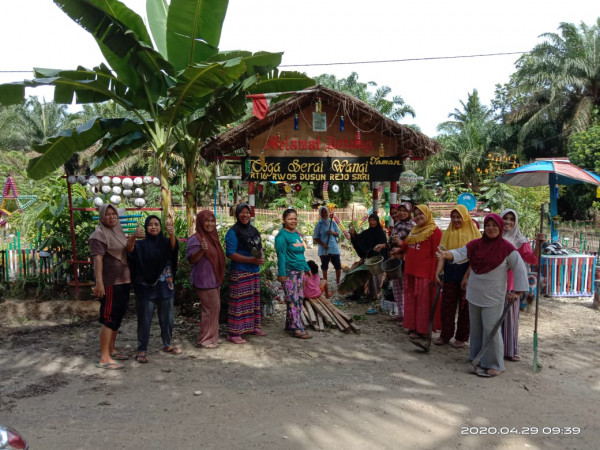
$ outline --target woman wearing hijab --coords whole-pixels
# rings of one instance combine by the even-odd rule
[[[503,220],[503,237],[515,247],[526,264],[534,265],[538,265],[539,250],[545,239],[543,235],[538,233],[536,237],[536,255],[532,250],[528,240],[522,233],[519,226],[518,214],[513,209],[506,209],[499,214]],[[503,323],[501,330],[504,344],[504,358],[513,361],[519,361],[521,358],[519,354],[518,343],[518,325],[520,305],[520,301],[514,301]],[[514,287],[512,270],[508,272],[507,290],[512,291]]]
[[[342,265],[341,267],[340,251],[337,240],[340,234],[339,228],[333,219],[329,215],[329,209],[325,206],[321,206],[319,210],[320,219],[315,226],[313,234],[313,240],[318,246],[318,255],[321,261],[321,267],[323,275],[323,279],[327,281],[327,274],[330,261],[335,269],[336,283],[338,286],[340,281]]]
[[[411,338],[423,337],[428,333],[429,325],[429,319],[435,295],[435,273],[437,265],[436,252],[442,236],[441,230],[436,226],[430,209],[425,205],[417,205],[414,210],[414,220],[416,224],[411,230],[402,245],[402,249],[405,253],[404,286],[405,299],[403,327],[407,328]],[[435,313],[434,330],[439,330],[441,326],[439,310],[439,305]]]
[[[136,238],[144,238],[137,241],[129,240],[127,244],[127,250],[129,254],[129,262],[136,299],[138,347],[135,360],[139,363],[148,363],[147,354],[151,323],[155,309],[157,309],[163,347],[163,352],[174,354],[182,354],[182,349],[171,345],[173,326],[174,279],[177,265],[178,251],[178,244],[175,237],[173,225],[167,225],[168,238],[163,235],[161,220],[155,215],[151,215],[146,218],[143,231],[139,228],[135,234]]]
[[[390,229],[390,238],[387,246],[390,253],[390,257],[402,257],[401,253],[396,253],[393,249],[399,249],[402,243],[410,233],[415,224],[411,217],[412,205],[408,202],[403,202],[399,204],[390,204],[390,214],[393,221],[393,225]],[[395,319],[402,323],[404,316],[404,261],[402,261],[402,268],[401,277],[391,280],[393,294],[398,306],[398,317]],[[376,248],[377,251],[382,248],[383,244],[379,244]]]
[[[218,346],[220,299],[220,287],[223,281],[225,273],[225,258],[216,228],[216,220],[214,214],[208,210],[198,212],[196,219],[196,233],[188,238],[186,256],[192,267],[190,276],[192,285],[196,290],[201,306],[201,317],[200,328],[197,346],[202,348],[213,349]]]
[[[444,260],[439,260],[436,272],[436,281],[443,286],[441,306],[441,318],[442,330],[439,338],[433,342],[437,345],[442,345],[450,343],[451,337],[455,339],[451,346],[462,349],[469,338],[469,307],[466,299],[463,281],[466,277],[469,265],[468,261],[458,264],[444,263]],[[466,207],[458,204],[451,212],[451,222],[448,227],[443,233],[440,245],[447,250],[451,250],[461,248],[473,240],[481,238],[481,234],[470,216]],[[458,318],[456,322],[456,335],[455,331],[455,321],[458,306]],[[443,269],[443,280],[439,278],[440,274]]]
[[[105,204],[99,208],[99,224],[89,238],[89,242],[93,264],[96,283],[93,289],[94,295],[100,299],[100,317],[99,321],[102,325],[100,336],[100,344],[101,356],[100,361],[95,365],[99,368],[112,370],[124,368],[122,364],[114,360],[127,360],[128,356],[117,351],[115,347],[116,338],[123,318],[127,311],[129,302],[130,282],[130,273],[127,261],[126,247],[128,240],[120,224],[117,210],[113,205]],[[134,240],[134,235],[129,239]]]
[[[373,212],[368,219],[369,227],[357,235],[353,227],[350,232],[352,244],[359,257],[363,260],[377,253],[376,247],[380,244],[386,244],[387,240],[386,234],[381,225],[378,215]],[[382,275],[370,275],[368,283],[368,295],[370,299],[376,299],[378,295],[381,284]],[[387,250],[385,245],[378,251],[387,259]],[[355,291],[353,299],[360,296],[362,288]]]
[[[296,210],[290,208],[285,210],[282,217],[283,226],[275,238],[275,247],[277,254],[278,280],[281,284],[285,293],[285,300],[287,308],[285,330],[289,331],[293,337],[301,339],[312,339],[311,335],[305,331],[301,320],[303,293],[303,272],[311,272],[304,255],[306,248],[302,239],[297,230],[298,219]]]
[[[230,266],[230,275],[228,313],[228,341],[238,344],[243,344],[247,342],[241,335],[250,334],[261,336],[267,335],[261,329],[260,277],[259,275],[260,267],[265,261],[262,248],[260,233],[250,222],[251,216],[250,206],[246,203],[239,203],[235,210],[236,222],[225,235],[226,255],[231,261]]]
[[[491,337],[491,332],[495,325],[502,317],[505,299],[510,303],[518,299],[522,293],[528,290],[527,272],[524,262],[512,244],[503,238],[503,219],[497,214],[488,214],[484,220],[484,233],[482,238],[470,242],[459,249],[439,251],[438,258],[461,263],[469,260],[470,266],[466,294],[469,305],[470,331],[470,356],[473,361],[485,345],[491,340],[488,347],[481,357],[480,364],[476,371],[478,376],[487,377],[497,376],[504,371],[503,346],[500,330]],[[506,293],[507,273],[510,268],[514,273],[514,283],[516,292]]]

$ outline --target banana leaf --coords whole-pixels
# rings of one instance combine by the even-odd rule
[[[369,280],[370,273],[366,265],[362,264],[346,274],[342,280],[338,288],[338,292],[341,294],[351,292],[359,288],[365,284]]]

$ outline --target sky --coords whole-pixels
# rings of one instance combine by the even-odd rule
[[[369,1],[347,0],[230,0],[220,43],[221,50],[284,51],[282,65],[391,60],[530,51],[541,39],[540,34],[556,31],[561,22],[593,24],[600,13],[597,2],[590,0],[504,0],[500,1],[486,0],[373,0]],[[473,89],[477,89],[483,103],[489,105],[496,84],[508,82],[518,55],[369,64],[293,67],[288,70],[301,70],[311,76],[327,73],[343,78],[356,71],[361,82],[373,81],[390,87],[393,95],[400,95],[416,112],[416,119],[408,118],[402,122],[418,124],[426,135],[435,136],[437,124],[446,120]],[[34,67],[69,69],[81,65],[91,68],[104,60],[94,40],[50,0],[0,0],[0,83],[30,78],[32,73],[4,73],[4,71],[29,70]],[[145,0],[122,0],[126,5],[145,17]],[[38,90],[34,93],[51,99],[51,92]]]

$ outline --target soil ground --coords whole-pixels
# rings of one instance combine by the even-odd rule
[[[539,361],[544,365],[540,373],[532,373],[534,313],[522,313],[520,324],[521,363],[506,362],[506,372],[497,378],[478,378],[470,369],[468,349],[432,346],[430,353],[419,353],[402,328],[385,314],[364,315],[368,305],[349,303],[341,308],[360,317],[361,334],[344,334],[338,331],[314,332],[311,340],[291,339],[283,330],[285,306],[279,304],[274,315],[263,320],[267,337],[251,337],[245,346],[225,342],[216,350],[195,349],[197,323],[176,317],[175,343],[185,349],[182,356],[162,354],[158,324],[153,324],[148,365],[125,360],[125,370],[109,371],[95,368],[99,356],[98,343],[97,302],[52,301],[44,302],[7,300],[0,305],[0,423],[12,425],[26,436],[32,449],[161,449],[165,448],[266,449],[399,449],[468,448],[597,449],[600,432],[598,405],[600,398],[599,312],[591,309],[591,298],[541,298],[539,318]],[[124,321],[118,340],[119,348],[133,356],[136,348],[136,319],[131,311]]]

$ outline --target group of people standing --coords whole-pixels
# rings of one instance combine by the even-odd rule
[[[537,265],[537,258],[519,227],[517,212],[511,209],[485,216],[483,235],[465,207],[457,204],[451,212],[450,225],[443,233],[436,225],[428,206],[404,202],[390,207],[393,223],[387,236],[376,213],[369,216],[369,227],[359,235],[351,228],[351,241],[361,260],[377,254],[402,260],[402,276],[392,281],[392,290],[400,312],[397,318],[413,340],[425,337],[429,330],[429,321],[433,317],[433,330],[442,330],[434,344],[463,348],[470,339],[471,360],[481,357],[477,374],[484,377],[496,376],[504,371],[504,359],[519,360],[518,343],[519,298],[529,290],[525,263]],[[143,227],[129,237],[123,233],[116,208],[109,204],[99,208],[99,224],[89,240],[96,278],[95,295],[101,299],[100,321],[103,325],[100,336],[101,357],[97,367],[108,369],[123,368],[119,361],[129,356],[115,349],[117,333],[128,306],[130,285],[134,286],[138,324],[138,349],[135,359],[141,363],[148,362],[147,351],[153,313],[157,309],[164,353],[180,354],[182,349],[172,346],[174,277],[177,269],[178,244],[172,224],[167,224],[165,237],[158,216],[148,216]],[[214,349],[221,343],[219,336],[220,289],[225,277],[225,260],[230,258],[227,340],[235,344],[244,344],[248,335],[262,336],[259,271],[265,260],[260,234],[251,223],[251,211],[247,203],[240,203],[235,210],[236,222],[225,235],[225,252],[220,243],[214,214],[206,210],[199,212],[196,219],[196,231],[187,241],[186,256],[191,265],[190,279],[200,301],[201,319],[197,347]],[[304,328],[301,320],[302,302],[306,295],[331,294],[327,287],[327,275],[330,263],[334,266],[336,282],[340,284],[341,268],[340,251],[337,240],[341,231],[325,207],[321,207],[313,236],[317,246],[324,281],[319,279],[317,263],[305,259],[305,242],[297,230],[298,216],[294,209],[284,210],[282,217],[282,227],[275,239],[277,258],[277,278],[284,290],[286,307],[285,329],[295,338],[308,339],[312,337]],[[382,276],[372,276],[368,282],[369,297],[377,298]],[[504,317],[502,332],[493,334],[494,325]],[[441,292],[441,306],[432,311],[435,297]],[[544,237],[538,234],[536,248],[538,252]]]

